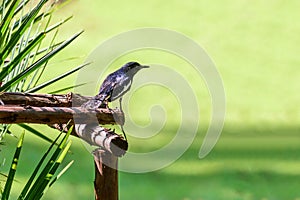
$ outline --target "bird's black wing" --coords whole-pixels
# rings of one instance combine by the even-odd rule
[[[109,75],[103,82],[101,86],[99,91],[99,95],[103,95],[101,96],[105,99],[102,100],[109,100],[113,92],[114,88],[117,83],[117,74],[113,73]]]
[[[111,101],[113,101],[121,97],[129,90],[131,86],[131,82],[132,82],[130,77],[126,76],[122,76],[124,77],[119,77],[115,85],[114,84],[113,92],[111,96]]]
[[[131,79],[127,74],[123,73],[121,73],[117,71],[117,72],[111,74],[105,79],[100,88],[99,95],[105,96],[105,99],[102,100],[106,100],[110,102],[115,100],[121,97],[129,90],[131,83]]]
[[[117,74],[113,73],[109,75],[108,75],[101,85],[99,93],[94,97],[82,105],[81,107],[83,107],[87,109],[94,109],[98,108],[106,101],[110,101],[111,95],[113,91],[114,85],[116,85],[117,79],[116,80],[116,75]]]

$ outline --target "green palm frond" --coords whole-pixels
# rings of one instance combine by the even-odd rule
[[[42,195],[44,190],[48,184],[54,173],[57,169],[62,160],[65,156],[69,149],[71,144],[70,141],[67,145],[67,142],[68,138],[72,131],[73,127],[72,125],[68,132],[63,138],[44,167],[34,183],[32,183],[31,189],[23,193],[25,194],[26,192],[26,196],[21,194],[20,198],[18,199],[32,200],[41,198]],[[42,162],[46,161],[45,160],[44,156],[41,161]],[[40,164],[36,167],[40,168]],[[53,145],[51,145],[52,149]]]
[[[55,174],[70,148],[72,141],[67,141],[72,131],[73,127],[72,125],[71,127],[58,144],[57,143],[63,134],[62,131],[52,143],[48,149],[43,155],[25,185],[18,198],[19,200],[23,199],[30,200],[30,199],[35,200],[40,199],[48,188],[70,167],[73,162],[69,163],[66,167],[61,170],[55,178],[54,175]],[[16,172],[21,151],[23,146],[24,136],[24,131],[19,139],[8,175],[1,173],[0,174],[7,179],[3,189],[2,194],[0,191],[0,196],[1,200],[8,200],[10,195],[11,190]],[[39,170],[40,174],[38,175]],[[54,152],[51,154],[49,153]]]
[[[3,0],[0,4],[0,88],[0,92],[35,92],[50,85],[57,83],[59,79],[67,77],[72,74],[81,69],[85,64],[64,73],[55,77],[49,77],[49,81],[41,82],[43,76],[46,68],[58,66],[56,65],[50,65],[53,57],[55,56],[72,43],[83,31],[74,34],[67,39],[58,41],[59,31],[64,24],[70,20],[72,16],[66,18],[56,22],[52,22],[52,16],[57,8],[54,4],[47,4],[48,0],[33,1],[27,0]],[[0,140],[7,131],[9,126],[1,126],[0,135]],[[71,88],[77,86],[69,86]]]
[[[59,155],[61,151],[65,148],[65,144],[68,139],[69,136],[72,131],[72,127],[57,146],[56,150],[55,151],[52,155],[50,159],[44,167],[42,169],[42,164],[46,161],[46,159],[62,134],[62,131],[59,135],[52,143],[48,149],[44,154],[37,165],[27,182],[22,191],[18,199],[25,199],[25,196],[29,197],[31,196],[35,196],[37,191],[41,189],[41,184],[46,175],[48,174],[55,161]],[[37,179],[36,176],[38,175],[38,171],[41,170],[41,168],[42,170],[38,178]],[[36,178],[35,183],[34,181],[35,177]],[[46,188],[44,187],[46,186],[42,187],[42,188]]]
[[[20,154],[22,148],[24,137],[24,131],[21,136],[17,145],[17,146],[13,159],[9,173],[7,177],[7,180],[3,191],[1,200],[7,200],[9,197],[12,184],[13,184],[14,178],[16,171]]]
[[[40,67],[47,62],[55,55],[68,45],[82,33],[83,31],[80,32],[74,35],[70,38],[64,42],[56,48],[45,55],[27,68],[17,75],[10,80],[1,87],[0,88],[0,92],[2,91],[6,91],[16,84],[20,82],[20,81],[28,76],[33,72],[39,69],[39,67]]]
[[[82,83],[80,84],[74,85],[65,87],[54,91],[50,91],[49,94],[59,94],[59,93],[67,91],[75,88],[80,87],[87,84],[88,83]]]
[[[49,142],[53,142],[53,140],[46,136],[44,134],[28,125],[24,124],[19,124],[17,125],[28,131],[41,138],[41,139],[45,139],[44,140]]]
[[[46,87],[66,77],[76,72],[89,64],[90,63],[86,63],[86,64],[81,65],[63,74],[58,76],[59,77],[55,77],[55,78],[41,84],[25,92],[32,93],[33,93]]]
[[[82,31],[74,35],[65,41],[59,42],[55,42],[55,39],[58,33],[58,28],[71,19],[72,16],[55,23],[51,23],[51,16],[53,13],[54,6],[41,13],[41,10],[48,0],[42,0],[32,9],[26,8],[26,6],[30,0],[7,0],[2,2],[0,9],[1,20],[0,31],[0,91],[25,91],[35,87],[43,73],[46,66],[51,58],[67,46],[82,33]],[[29,79],[32,81],[25,81]]]
[[[52,16],[55,12],[56,8],[54,4],[47,4],[48,0],[33,1],[29,0],[3,0],[0,4],[0,92],[17,92],[21,91],[28,92],[36,92],[46,87],[55,83],[61,79],[73,74],[87,65],[87,63],[74,68],[55,77],[47,77],[48,81],[44,82],[39,81],[46,78],[43,77],[46,68],[58,66],[52,64],[52,58],[72,43],[83,31],[72,34],[65,40],[58,39],[62,26],[72,18],[72,16],[56,22],[52,22]],[[40,199],[44,193],[61,175],[64,171],[70,167],[71,163],[69,164],[55,177],[55,173],[69,150],[71,142],[67,143],[68,137],[72,131],[72,127],[59,143],[58,140],[63,133],[53,141],[43,133],[36,130],[25,124],[18,124],[22,128],[33,133],[43,139],[52,143],[48,150],[43,156],[28,181],[18,199]],[[22,135],[11,166],[2,194],[0,189],[0,198],[5,200],[9,198],[10,191],[16,170],[16,162],[19,157],[24,135]],[[11,125],[0,124],[0,142],[5,133],[10,133],[9,128]],[[68,88],[76,87],[80,85],[67,87]],[[73,59],[77,55],[72,55]]]

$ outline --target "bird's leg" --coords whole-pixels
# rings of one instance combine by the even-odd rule
[[[124,130],[123,125],[121,125],[121,129],[125,139],[127,142],[127,138]],[[120,110],[123,114],[122,105],[122,96],[119,100],[120,106]]]
[[[120,110],[123,114],[122,105],[122,97],[120,97],[119,102],[120,106]]]
[[[125,139],[127,142],[127,138],[124,130],[123,125],[121,125],[121,129]]]

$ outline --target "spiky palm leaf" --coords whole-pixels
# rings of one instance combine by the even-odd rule
[[[61,21],[54,23],[51,22],[51,16],[53,13],[54,4],[49,4],[47,0],[40,0],[36,5],[32,5],[37,1],[23,0],[3,0],[0,6],[0,17],[1,21],[0,26],[0,92],[35,92],[56,82],[62,78],[66,77],[75,72],[84,66],[80,66],[60,76],[51,78],[50,80],[44,83],[39,83],[45,69],[48,65],[50,59],[62,50],[77,38],[82,32],[82,30],[64,41],[56,41],[58,33],[58,28],[68,21],[72,17],[69,17]],[[0,141],[4,134],[8,129],[8,125],[2,125],[0,128]]]
[[[82,31],[79,32],[62,41],[57,42],[58,28],[70,19],[70,17],[56,23],[50,22],[54,4],[46,4],[49,0],[40,0],[37,4],[35,0],[3,0],[0,4],[0,92],[35,92],[57,82],[57,81],[70,75],[84,67],[85,64],[77,67],[45,82],[41,84],[40,80],[51,58],[60,52],[80,35]],[[50,187],[65,169],[50,182],[53,176],[66,154],[71,144],[70,142],[66,146],[67,139],[72,130],[71,128],[59,144],[56,143],[58,138],[53,141],[43,134],[25,124],[20,124],[20,126],[47,141],[52,141],[52,144],[44,155],[31,176],[20,195],[19,199],[40,199],[44,193],[46,189]],[[0,187],[0,198],[5,200],[9,198],[10,191],[13,181],[16,168],[15,162],[18,157],[22,145],[18,145],[11,169],[7,176],[7,180],[2,195]],[[5,125],[0,125],[0,143],[4,134],[9,132],[9,126]],[[42,165],[50,151],[56,144],[57,146],[49,161],[42,168]],[[23,135],[20,141],[23,141]],[[38,177],[38,171],[41,171]]]
[[[62,134],[62,131],[60,134],[52,143],[48,149],[43,155],[28,180],[20,194],[17,200],[24,200],[22,199],[31,200],[35,200],[40,199],[48,188],[69,168],[73,161],[67,165],[64,169],[63,168],[55,178],[54,175],[60,165],[65,157],[71,145],[71,141],[67,142],[69,136],[72,131],[73,127],[72,125],[68,132],[58,144],[55,148],[55,146]],[[8,200],[10,195],[12,186],[14,181],[14,176],[15,176],[22,147],[23,147],[24,131],[19,140],[12,162],[8,175],[4,175],[7,179],[3,191],[0,190],[0,200]],[[47,159],[50,155],[50,152],[55,149],[48,161],[47,163]],[[38,176],[39,170],[40,172]]]

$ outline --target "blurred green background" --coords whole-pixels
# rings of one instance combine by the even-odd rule
[[[208,156],[200,160],[198,154],[210,117],[210,98],[202,80],[194,80],[191,85],[196,88],[198,100],[201,104],[201,118],[199,132],[192,145],[177,161],[162,170],[142,174],[120,173],[120,199],[147,199],[163,200],[167,199],[190,200],[229,200],[251,200],[300,199],[300,126],[300,95],[299,91],[300,63],[299,53],[300,35],[299,11],[300,1],[295,0],[287,1],[282,0],[268,1],[259,0],[253,1],[245,0],[237,1],[229,0],[217,1],[175,0],[167,2],[157,1],[117,1],[73,0],[54,14],[54,18],[59,19],[74,15],[73,19],[61,30],[60,35],[63,39],[84,28],[85,33],[53,61],[53,68],[48,71],[49,77],[59,74],[82,63],[92,50],[99,44],[112,36],[128,30],[144,27],[160,27],[177,31],[191,38],[204,48],[215,63],[223,79],[227,101],[227,109],[224,129],[216,146]],[[75,160],[73,166],[47,193],[44,199],[93,199],[93,160],[80,141],[74,138],[75,143],[72,147],[72,152],[65,160]],[[38,160],[49,144],[42,142],[34,136],[27,134],[13,191],[19,191]],[[112,67],[117,68],[126,60],[133,58],[143,63],[160,63],[184,69],[186,63],[175,57],[163,53],[146,51],[125,56],[115,61]],[[155,149],[168,143],[178,124],[176,120],[170,118],[168,126],[159,137],[142,143],[134,138],[129,138],[130,150],[137,152]],[[145,102],[155,102],[157,98],[143,99],[143,95],[137,93],[132,109],[135,117],[141,124],[149,122],[148,113],[136,112]],[[7,160],[3,168],[8,169],[9,159],[17,140],[7,135],[5,139],[7,148],[2,148]],[[50,90],[75,83],[76,76],[70,79],[63,80]],[[56,132],[43,126],[34,126],[54,137]],[[15,127],[14,132],[18,136],[22,131]]]

